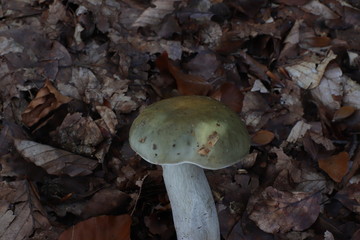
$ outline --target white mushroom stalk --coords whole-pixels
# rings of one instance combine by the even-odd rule
[[[192,164],[184,163],[185,164],[173,165],[163,165],[163,176],[169,198],[171,204],[174,222],[178,240],[220,240],[220,232],[217,212],[210,188],[206,177],[202,168]]]

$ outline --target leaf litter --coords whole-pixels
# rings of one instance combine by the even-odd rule
[[[354,216],[359,213],[359,150],[360,110],[359,29],[360,6],[353,1],[284,0],[270,1],[173,1],[95,1],[85,0],[25,1],[4,1],[0,8],[0,141],[1,239],[69,239],[68,234],[75,234],[81,239],[105,239],[110,233],[121,234],[117,239],[175,239],[175,232],[171,217],[171,210],[159,167],[147,164],[131,150],[127,139],[130,124],[142,108],[163,98],[180,95],[206,95],[223,102],[243,117],[252,139],[251,151],[243,163],[222,170],[206,172],[213,192],[219,214],[222,239],[358,239],[360,223]],[[95,228],[94,221],[102,226],[102,231],[82,231]]]

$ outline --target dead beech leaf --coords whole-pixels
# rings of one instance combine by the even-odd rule
[[[325,5],[319,1],[315,0],[313,0],[308,3],[304,5],[303,4],[300,8],[306,12],[312,13],[312,14],[320,16],[321,18],[328,19],[336,19],[340,17],[338,15]]]
[[[329,175],[331,179],[332,179],[336,182],[341,182],[342,178],[344,177],[348,170],[350,157],[348,153],[346,152],[340,152],[339,154],[331,156],[327,158],[321,159],[318,160],[319,167]]]
[[[258,198],[254,200],[256,202],[254,207],[249,216],[250,219],[254,221],[261,230],[270,233],[285,233],[291,230],[298,231],[302,231],[310,227],[316,220],[320,211],[320,202],[321,196],[319,192],[314,194],[303,192],[288,192],[280,191],[272,187],[267,187]]]
[[[298,139],[302,138],[311,127],[311,125],[306,123],[305,122],[301,120],[302,121],[298,121],[292,129],[286,141],[291,143],[295,143]]]
[[[322,57],[318,56],[313,53],[305,58],[300,60],[294,64],[289,65],[284,67],[290,76],[301,88],[306,89],[312,89],[318,86],[322,78],[326,68],[330,61],[336,58],[336,55],[331,51],[329,51],[326,56]]]
[[[146,9],[136,20],[132,25],[132,27],[142,27],[150,25],[154,25],[159,24],[166,15],[170,13],[174,10],[174,2],[176,2],[176,0],[157,0],[152,2],[152,6]]]
[[[92,173],[92,170],[95,169],[98,164],[98,162],[92,159],[87,158],[59,149],[32,141],[26,140],[19,140],[17,139],[13,142],[16,148],[23,157],[32,162],[36,165],[45,169],[48,174],[58,175],[62,175],[66,174],[72,177],[77,176],[84,176]]]
[[[356,108],[355,108],[351,106],[344,106],[342,107],[335,112],[333,117],[333,121],[339,121],[349,117],[355,112]]]
[[[268,144],[273,140],[275,136],[273,132],[266,130],[261,130],[257,132],[252,136],[251,140],[253,144],[260,145],[260,146]]]
[[[11,182],[3,181],[0,182],[0,234],[0,239],[18,240],[29,239],[30,235],[32,235],[36,229],[43,228],[48,228],[50,225],[46,216],[46,213],[37,197],[36,187],[32,185],[26,179],[21,181],[15,181]]]
[[[33,100],[29,104],[22,114],[22,119],[23,123],[29,127],[33,126],[36,123],[51,112],[59,107],[63,104],[70,102],[71,98],[63,95],[53,86],[50,80],[46,80],[44,86],[38,92]]]
[[[243,103],[244,97],[243,93],[240,90],[234,83],[228,82],[224,82],[220,87],[220,88],[215,91],[211,96],[211,97],[220,101],[229,107],[236,112],[241,112]]]
[[[172,77],[176,80],[177,87],[179,91],[182,95],[207,95],[210,90],[211,90],[211,86],[203,77],[194,75],[185,74],[176,66],[170,61],[166,52],[165,52],[156,60],[156,64],[160,71],[166,71],[170,73]]]
[[[100,216],[91,218],[87,220],[81,222],[70,228],[66,230],[60,235],[59,240],[69,240],[73,239],[80,240],[98,240],[102,239],[111,240],[130,240],[130,236],[131,216],[126,214],[122,215],[116,216]]]

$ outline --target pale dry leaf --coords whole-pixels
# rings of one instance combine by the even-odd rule
[[[345,80],[346,84],[344,86],[344,91],[343,104],[352,106],[358,109],[360,109],[360,100],[359,102],[360,96],[360,85],[355,81],[344,75]]]
[[[317,0],[312,0],[312,1],[304,5],[300,6],[301,9],[305,11],[321,17],[322,18],[330,20],[331,19],[335,19],[339,18],[339,16],[329,8],[325,5]]]
[[[98,164],[98,162],[92,159],[87,158],[59,149],[32,141],[26,140],[15,140],[14,144],[17,150],[23,157],[32,162],[36,165],[46,170],[48,174],[59,175],[68,175],[72,177],[77,176],[84,176],[92,173],[92,170],[95,169]]]
[[[150,7],[145,10],[136,20],[133,24],[132,27],[142,27],[150,25],[154,25],[159,24],[166,15],[172,12],[175,8],[174,7],[174,3],[178,0],[157,0],[151,3],[156,7]]]
[[[23,46],[10,37],[0,36],[0,54],[1,56],[5,55],[9,53],[22,53],[24,49],[24,46]]]
[[[50,224],[46,216],[46,213],[42,207],[37,195],[34,191],[37,187],[29,185],[32,184],[25,180],[20,181],[8,182],[4,181],[0,182],[0,239],[22,240],[30,237],[37,228],[48,228]]]
[[[309,131],[311,139],[316,143],[322,145],[325,149],[329,151],[334,150],[335,150],[336,147],[335,146],[331,140],[323,136],[322,134],[311,131]]]
[[[115,134],[116,130],[116,126],[118,125],[118,121],[115,113],[109,108],[105,106],[96,106],[96,109],[97,111],[100,115],[102,119],[105,123],[107,127],[111,134]]]
[[[346,80],[344,76],[340,67],[334,64],[334,65],[329,66],[326,70],[320,83],[317,87],[311,90],[311,95],[329,109],[334,111],[340,108],[342,102],[336,97],[340,97],[344,95],[343,85],[345,84]]]
[[[297,63],[286,66],[285,67],[289,75],[301,88],[306,89],[312,89],[318,86],[323,76],[325,70],[330,61],[336,58],[336,55],[331,51],[329,51],[326,56],[318,56],[314,53],[310,53],[305,57],[297,62]]]
[[[306,123],[302,120],[300,121],[298,121],[292,129],[288,136],[287,140],[286,141],[290,143],[295,143],[295,142],[303,137],[310,128],[311,130],[311,125]]]
[[[251,90],[253,92],[259,91],[261,93],[269,93],[269,91],[264,85],[261,81],[262,80],[256,79],[254,82],[253,86]]]

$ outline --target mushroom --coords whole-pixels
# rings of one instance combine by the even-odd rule
[[[172,209],[174,223],[178,239],[185,240],[220,240],[220,231],[216,208],[208,182],[203,169],[219,169],[227,167],[240,161],[248,153],[250,145],[249,135],[244,124],[236,113],[218,101],[205,96],[180,96],[159,101],[144,109],[134,121],[130,129],[129,141],[132,148],[137,153],[145,160],[151,163],[162,165],[164,180]]]

